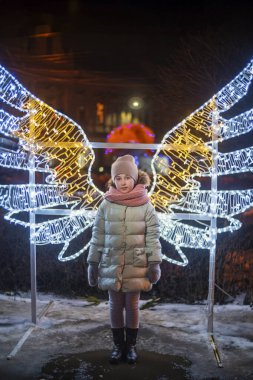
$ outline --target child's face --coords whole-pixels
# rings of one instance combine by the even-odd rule
[[[134,187],[135,183],[134,184],[134,180],[131,176],[123,174],[119,174],[114,178],[114,182],[117,190],[123,193],[127,193],[131,191]]]

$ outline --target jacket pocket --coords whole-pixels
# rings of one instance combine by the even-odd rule
[[[134,248],[133,262],[133,266],[136,267],[147,267],[147,257],[144,248]]]
[[[103,248],[102,252],[101,259],[99,266],[102,267],[106,267],[110,266],[111,262],[110,253],[110,248]]]

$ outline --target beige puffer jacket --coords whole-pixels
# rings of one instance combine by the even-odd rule
[[[149,291],[152,287],[152,285],[146,276],[149,262],[158,263],[162,262],[161,247],[159,240],[159,223],[157,215],[154,208],[150,202],[140,206],[131,207],[120,205],[104,200],[100,206],[95,220],[89,253],[87,263],[99,263],[99,272],[98,285],[101,290],[113,290],[126,292],[133,291]]]

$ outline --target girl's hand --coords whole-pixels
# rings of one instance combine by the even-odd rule
[[[151,284],[156,284],[160,278],[161,277],[161,273],[160,264],[158,263],[150,263],[148,267],[147,276]]]
[[[88,267],[88,281],[89,285],[93,287],[97,285],[98,281],[98,264],[96,263],[90,263]]]

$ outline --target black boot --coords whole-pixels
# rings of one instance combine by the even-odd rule
[[[124,348],[125,344],[124,337],[124,328],[112,328],[113,340],[114,344],[109,361],[112,364],[118,364],[121,359],[123,358],[124,354]]]
[[[129,364],[135,364],[138,358],[138,357],[136,349],[136,341],[138,332],[138,328],[136,329],[126,328],[126,359]]]

